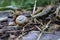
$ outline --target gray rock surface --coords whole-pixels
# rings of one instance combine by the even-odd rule
[[[56,32],[52,34],[48,33],[50,34],[45,33],[42,35],[40,40],[60,40],[60,32]],[[37,39],[39,32],[37,31],[32,31],[28,33],[28,34],[24,36],[22,40],[37,40]]]
[[[4,11],[0,11],[0,21],[4,21],[7,20],[10,13],[10,11],[6,11],[8,10]]]
[[[36,40],[38,36],[39,32],[40,31],[33,31],[29,32],[26,36],[24,36],[22,40]]]

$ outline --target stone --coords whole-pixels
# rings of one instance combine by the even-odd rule
[[[12,18],[8,18],[8,25],[10,26],[14,26],[15,24],[15,23]]]
[[[4,40],[2,39],[0,38],[0,40]]]
[[[22,38],[22,40],[36,40],[38,36],[39,32],[40,31],[32,31],[27,34],[27,35]]]
[[[0,17],[0,21],[4,21],[8,19],[8,17]]]
[[[59,40],[60,40],[60,38],[58,39]]]
[[[9,22],[9,24],[7,25],[12,26],[16,24],[13,22]]]
[[[60,32],[57,32],[53,33],[43,33],[40,39],[41,40],[60,40]],[[37,40],[39,33],[39,31],[32,31],[30,32],[26,35],[22,37],[22,40]],[[20,38],[19,40],[21,40]]]
[[[0,11],[0,21],[4,21],[8,19],[9,14],[11,13],[10,10],[5,10],[7,11]]]

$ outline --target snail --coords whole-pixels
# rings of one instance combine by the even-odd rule
[[[21,24],[27,23],[28,22],[28,18],[27,17],[23,15],[19,15],[16,19],[16,23]]]

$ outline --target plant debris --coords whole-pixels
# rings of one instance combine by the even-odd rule
[[[33,10],[34,12],[31,11],[18,10],[16,9],[16,10],[9,10],[9,11],[8,10],[2,11],[0,12],[0,38],[1,40],[40,40],[41,39],[41,40],[47,40],[47,39],[42,39],[45,38],[44,35],[46,36],[45,34],[47,33],[47,35],[49,36],[49,35],[52,35],[53,36],[54,32],[57,35],[55,32],[59,31],[60,32],[60,11],[59,10],[60,10],[60,6],[56,6],[55,4],[53,7],[52,5],[49,5],[45,7],[39,7],[40,9],[35,10],[35,7],[34,10]],[[59,38],[60,36],[58,35],[59,37],[58,37],[58,40],[59,40]],[[51,34],[49,34],[50,32]],[[42,38],[43,35],[43,38]],[[28,37],[28,36],[30,36]],[[54,37],[54,38],[56,38]],[[36,5],[36,4],[35,4]],[[38,11],[37,10],[38,10]],[[45,34],[44,33],[45,33]],[[49,34],[49,35],[48,34]],[[54,35],[55,36],[55,35]],[[49,40],[49,39],[48,39]],[[52,40],[53,40],[53,39]]]

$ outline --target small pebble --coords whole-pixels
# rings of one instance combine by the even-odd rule
[[[32,31],[30,32],[21,39],[23,40],[37,40],[38,34],[39,36],[39,31]]]
[[[60,38],[58,39],[59,40],[60,40]]]
[[[16,24],[13,22],[9,22],[9,24],[7,25],[12,26]]]
[[[0,21],[4,21],[8,19],[8,17],[0,17]]]

